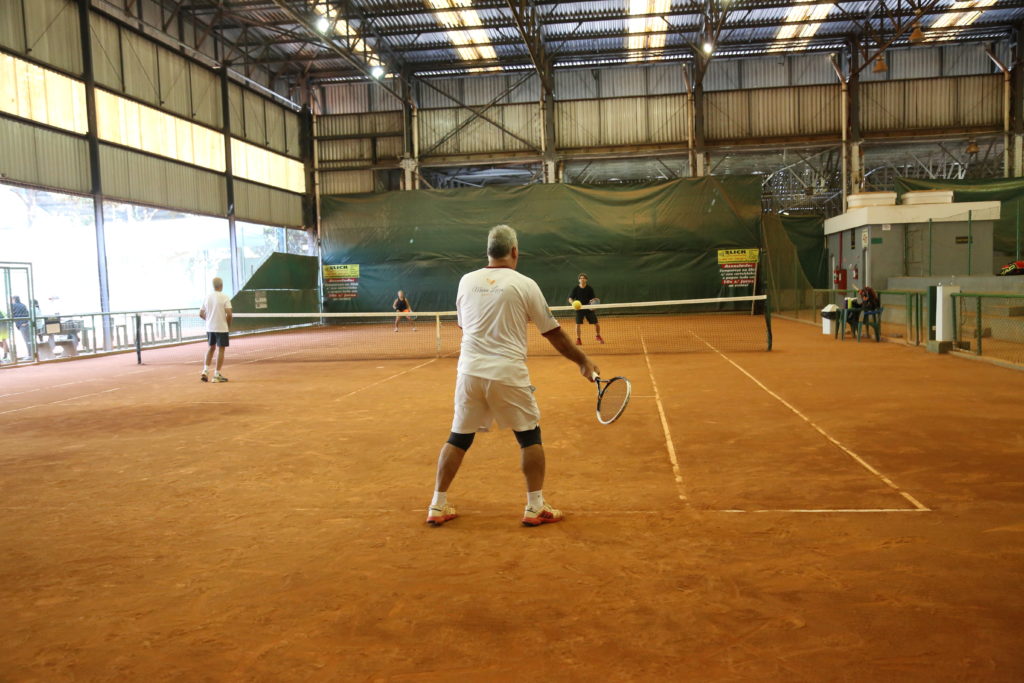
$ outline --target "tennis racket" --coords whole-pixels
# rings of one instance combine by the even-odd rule
[[[598,421],[602,424],[610,424],[621,416],[629,402],[631,394],[631,383],[624,377],[615,377],[609,380],[603,380],[595,373],[592,377],[597,388],[597,403],[596,414]]]
[[[593,305],[600,304],[601,302],[599,298],[594,298],[589,301],[589,304]]]

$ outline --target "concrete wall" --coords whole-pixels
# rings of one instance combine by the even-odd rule
[[[933,222],[930,231],[927,223],[872,225],[847,230],[827,236],[826,242],[831,262],[836,259],[836,267],[846,268],[848,272],[847,287],[858,288],[866,284],[878,289],[897,289],[889,280],[906,276],[929,277],[933,280],[955,275],[960,279],[970,275],[983,276],[993,275],[992,221],[975,221],[969,226],[967,221]],[[969,234],[973,241],[972,246],[966,243]],[[858,270],[854,278],[853,266]]]

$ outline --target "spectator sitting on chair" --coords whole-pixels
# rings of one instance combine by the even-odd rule
[[[847,312],[847,321],[850,326],[851,334],[856,334],[856,330],[861,311],[872,311],[880,308],[880,300],[878,295],[873,288],[865,285],[858,292],[858,300],[851,302],[851,310]]]

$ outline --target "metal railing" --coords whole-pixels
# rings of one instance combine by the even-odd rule
[[[953,293],[953,312],[954,346],[959,350],[1016,364],[1024,364],[1024,295],[1004,293],[985,294],[981,293]]]
[[[174,308],[140,311],[79,313],[70,315],[36,316],[6,318],[0,319],[0,338],[6,342],[6,349],[0,347],[0,364],[14,365],[44,362],[69,358],[135,351],[139,354],[144,347],[168,345],[202,340],[205,336],[205,325],[194,308]]]
[[[883,335],[891,339],[902,339],[906,344],[917,345],[925,344],[928,339],[928,292],[903,290],[883,290],[878,292],[883,311],[881,323]],[[842,290],[834,289],[811,289],[808,297],[805,291],[794,291],[790,297],[778,297],[786,300],[790,306],[781,308],[773,308],[773,314],[818,324],[821,320],[821,311],[828,303],[842,307],[846,306],[846,299],[857,297],[857,290],[851,289]]]

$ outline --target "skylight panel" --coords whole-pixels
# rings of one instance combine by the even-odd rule
[[[629,34],[627,41],[627,46],[629,53],[627,61],[644,61],[650,59],[660,59],[660,55],[653,55],[648,53],[657,51],[664,47],[666,39],[665,29],[666,23],[663,17],[670,9],[672,0],[626,0],[628,17],[627,26]]]
[[[810,40],[819,29],[823,20],[827,17],[834,7],[833,3],[802,3],[790,7],[786,17],[776,36],[773,49],[799,50],[804,49],[810,44]]]
[[[950,5],[949,9],[962,11],[943,14],[932,23],[930,29],[962,29],[977,21],[987,8],[995,4],[996,0],[957,0]]]
[[[490,38],[476,10],[472,8],[472,0],[426,0],[426,4],[436,11],[435,16],[439,24],[447,28],[461,28],[467,30],[448,30],[447,34],[459,57],[465,61],[497,61],[497,55],[490,43]],[[475,68],[470,71],[500,70],[500,67]]]
[[[383,62],[380,58],[360,36],[357,30],[344,19],[337,16],[337,12],[334,8],[324,5],[317,4],[312,8],[321,18],[318,28],[325,32],[330,29],[332,22],[334,26],[334,31],[353,52],[362,56],[370,67],[384,67]]]

